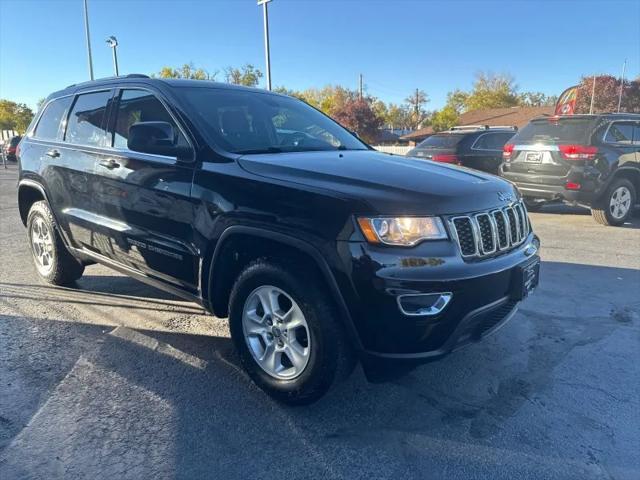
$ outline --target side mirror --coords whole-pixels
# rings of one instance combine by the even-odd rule
[[[145,153],[175,157],[188,157],[190,154],[190,149],[182,146],[178,146],[176,133],[172,125],[168,122],[156,121],[139,122],[132,125],[129,129],[129,134],[127,144],[129,150]]]

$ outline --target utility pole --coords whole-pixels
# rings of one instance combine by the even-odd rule
[[[359,99],[362,100],[363,98],[363,76],[361,73],[359,76]]]
[[[88,61],[89,72],[90,76],[90,80],[94,80],[94,74],[93,72],[92,57],[90,39],[89,25],[88,16],[88,9],[87,0],[84,0],[84,18],[86,38]]]
[[[119,72],[117,54],[117,50],[118,42],[115,36],[111,36],[107,38],[106,43],[112,48],[113,60],[115,76],[117,77],[119,76]]]
[[[626,58],[623,64],[622,75],[620,86],[619,97],[617,112],[619,113],[620,111],[624,85],[624,79],[626,67],[627,60]]]
[[[268,9],[267,4],[272,0],[258,0],[257,5],[262,5],[263,9],[264,38],[265,53],[266,73],[267,89],[271,90],[272,87],[271,82],[270,53],[269,38],[268,15]]]
[[[595,93],[596,79],[596,75],[594,75],[593,78],[592,94],[591,96],[590,109],[589,114],[592,114],[593,112],[594,103]]]

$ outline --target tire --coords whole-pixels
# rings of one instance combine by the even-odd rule
[[[544,202],[540,201],[536,201],[535,199],[527,197],[524,197],[524,201],[526,208],[528,212],[537,212],[541,210],[543,205],[544,205]]]
[[[81,277],[84,271],[84,266],[68,252],[59,234],[55,220],[46,201],[38,201],[32,205],[27,218],[27,225],[28,239],[37,273],[46,282],[56,285],[69,285]]]
[[[591,208],[592,217],[600,224],[608,226],[620,226],[630,219],[632,215],[636,200],[636,190],[633,184],[628,180],[623,178],[619,178],[612,181],[606,192]]]
[[[354,365],[353,355],[329,294],[313,270],[298,266],[286,266],[281,262],[260,259],[249,264],[240,274],[231,292],[229,304],[229,316],[231,335],[243,367],[255,383],[268,394],[277,400],[290,405],[302,405],[314,402],[326,393],[336,378],[350,374]],[[268,293],[274,294],[275,306],[271,310],[276,312],[269,323],[269,313],[262,304]],[[275,344],[277,350],[270,365],[267,345]],[[302,322],[301,317],[306,325],[288,330],[286,326]],[[290,316],[280,323],[278,321],[285,311]],[[261,367],[258,359],[262,354],[266,359]],[[300,360],[306,350],[306,363]],[[298,368],[292,361],[293,356],[297,358]],[[248,333],[249,329],[258,331],[258,333]],[[277,347],[279,341],[284,342]]]

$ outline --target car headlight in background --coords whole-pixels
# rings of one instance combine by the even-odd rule
[[[358,217],[358,223],[366,239],[371,243],[381,243],[389,245],[404,246],[412,246],[424,240],[431,240],[446,239],[447,235],[443,223],[439,217]]]

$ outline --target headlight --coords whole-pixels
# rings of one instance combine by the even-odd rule
[[[359,217],[358,222],[366,239],[371,243],[381,243],[391,245],[412,246],[424,240],[446,239],[447,235],[440,217],[375,217],[371,218],[363,217]]]

